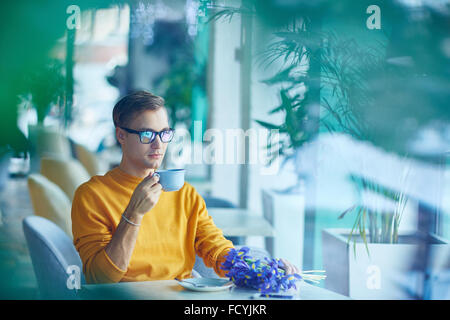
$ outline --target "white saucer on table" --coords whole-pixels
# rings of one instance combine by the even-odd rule
[[[207,278],[191,278],[187,279],[182,279],[184,280],[176,279],[179,284],[188,290],[197,291],[218,291],[225,290],[230,288],[234,285],[231,281],[227,279]]]

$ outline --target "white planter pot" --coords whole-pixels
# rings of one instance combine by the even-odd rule
[[[304,226],[304,217],[305,199],[303,193],[295,194],[281,193],[270,190],[262,190],[264,218],[271,224],[276,235],[272,238],[266,238],[266,249],[272,257],[285,259],[296,265],[298,268],[302,269],[303,263]]]
[[[12,153],[8,152],[9,153],[4,154],[1,156],[0,157],[0,190],[2,190],[6,185],[9,175],[9,169]]]
[[[368,243],[369,257],[364,243],[358,241],[354,249],[352,240],[348,243],[349,229],[326,229],[322,231],[323,250],[323,265],[327,275],[325,283],[326,288],[350,297],[356,299],[411,299],[422,295],[423,273],[419,269],[418,253],[423,246],[416,234],[403,232],[399,234],[399,244]],[[449,242],[433,235],[430,246],[429,267],[434,278],[438,278],[442,274],[446,274],[450,268],[450,249]],[[431,297],[440,299],[443,297]]]
[[[44,126],[41,124],[36,125],[28,125],[28,137],[31,146],[30,155],[30,169],[33,173],[39,171],[40,165],[40,158],[47,156],[69,158],[72,156],[70,143],[67,137],[63,134],[56,127],[50,126]]]

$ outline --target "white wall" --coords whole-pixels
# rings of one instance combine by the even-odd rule
[[[272,123],[279,124],[283,123],[284,114],[280,113],[269,115],[268,112],[280,104],[279,86],[268,86],[260,81],[273,77],[283,67],[281,63],[274,62],[269,68],[265,69],[255,60],[252,66],[251,101],[251,109],[250,116],[251,120],[250,127],[259,130],[264,129],[253,120],[260,120]],[[254,215],[263,216],[264,209],[262,203],[262,190],[282,190],[288,187],[296,184],[296,176],[294,173],[292,164],[288,163],[283,167],[281,167],[281,161],[269,168],[260,162],[256,165],[249,165],[249,186],[247,203],[249,208]],[[269,31],[257,20],[253,20],[253,38],[252,45],[253,57],[259,57],[261,52],[266,49],[270,36],[273,31]],[[252,237],[248,239],[248,245],[260,246],[264,247],[263,238]],[[259,141],[258,147],[263,149],[265,142]],[[301,209],[300,203],[298,215],[302,214]]]
[[[282,64],[274,62],[269,68],[265,69],[254,62],[252,70],[252,82],[251,87],[252,101],[250,117],[251,119],[250,127],[259,130],[264,129],[253,120],[261,120],[276,124],[280,124],[283,122],[284,114],[280,113],[269,115],[269,111],[276,107],[280,104],[279,86],[269,86],[260,82],[273,76],[282,68]],[[296,178],[293,172],[292,165],[288,164],[282,169],[280,165],[278,169],[268,174],[264,171],[268,169],[261,162],[257,165],[251,165],[249,172],[249,184],[248,207],[258,213],[262,213],[261,188],[276,189],[285,189],[289,186],[295,184]],[[255,19],[253,26],[253,57],[259,56],[262,50],[267,48],[268,35],[271,34]],[[264,143],[260,141],[260,147],[264,147]],[[276,169],[276,165],[272,168]]]
[[[226,129],[239,128],[241,123],[240,112],[240,64],[235,58],[235,51],[240,45],[240,17],[237,15],[229,22],[223,19],[216,22],[214,30],[214,47],[213,68],[212,104],[210,128],[218,129],[224,132]],[[218,164],[212,166],[212,195],[226,199],[231,201],[237,205],[239,201],[239,174],[240,166],[236,164]]]
[[[241,116],[243,108],[251,108],[250,116],[251,120],[250,129],[264,129],[253,120],[257,119],[276,123],[280,123],[283,119],[283,114],[268,115],[269,111],[279,104],[279,97],[277,88],[268,86],[260,81],[273,76],[282,66],[275,64],[267,70],[258,67],[254,60],[252,67],[251,100],[251,106],[241,106],[240,99],[240,63],[235,58],[235,51],[240,45],[240,26],[241,20],[239,15],[235,15],[231,21],[223,19],[216,22],[214,30],[214,43],[212,103],[211,121],[210,128],[222,130],[241,128]],[[265,174],[266,167],[259,162],[249,166],[249,183],[248,206],[255,214],[262,215],[261,192],[262,187],[281,189],[296,182],[290,165],[285,168],[271,174]],[[212,167],[212,194],[228,199],[238,204],[239,200],[239,183],[240,165],[217,164]],[[266,37],[267,33],[258,21],[254,21],[252,46],[254,58],[266,45]],[[266,142],[259,140],[258,147],[263,148]]]

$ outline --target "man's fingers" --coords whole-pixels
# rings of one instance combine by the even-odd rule
[[[284,269],[286,274],[290,274],[289,269],[290,269],[289,264],[286,260],[282,259],[280,259],[283,264],[282,270],[283,269]]]
[[[300,269],[296,266],[294,266],[295,270],[294,270],[296,274],[300,274],[301,273]]]
[[[159,174],[155,172],[154,174],[150,176],[150,175],[146,177],[143,181],[144,184],[148,186],[152,186],[159,182]]]
[[[283,259],[279,259],[283,262],[284,267],[282,268],[285,270],[286,274],[289,274],[300,273],[300,272],[296,266],[287,261]]]
[[[291,265],[288,265],[287,270],[287,274],[293,274],[294,273],[293,269]]]
[[[154,184],[151,188],[151,192],[152,191],[155,193],[160,192],[162,189],[162,185],[159,183]]]

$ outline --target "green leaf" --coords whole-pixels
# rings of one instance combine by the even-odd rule
[[[349,212],[356,208],[356,205],[352,206],[344,211],[344,212],[340,214],[342,215],[339,215],[338,219],[340,219],[344,218],[345,215]]]
[[[349,243],[353,235],[353,233],[358,223],[362,208],[363,207],[358,206],[357,208],[358,212],[355,222],[352,228],[348,237],[348,238],[347,242]]]
[[[295,78],[290,77],[290,73],[295,66],[296,65],[292,65],[276,74],[272,77],[268,79],[264,80],[261,80],[261,82],[267,84],[267,85],[271,85],[276,84],[282,82],[291,81]]]
[[[281,128],[282,129],[280,125],[277,125],[273,124],[263,121],[259,120],[255,120],[255,122],[256,122],[260,125],[270,130],[280,130],[281,132]]]
[[[365,245],[366,250],[369,257],[370,259],[370,255],[367,241],[366,234],[365,222],[366,216],[366,211],[364,208],[363,213],[362,222],[362,230],[361,234],[363,241]]]
[[[273,114],[284,110],[285,108],[285,106],[281,105],[275,108],[270,111],[269,110],[269,114]]]

